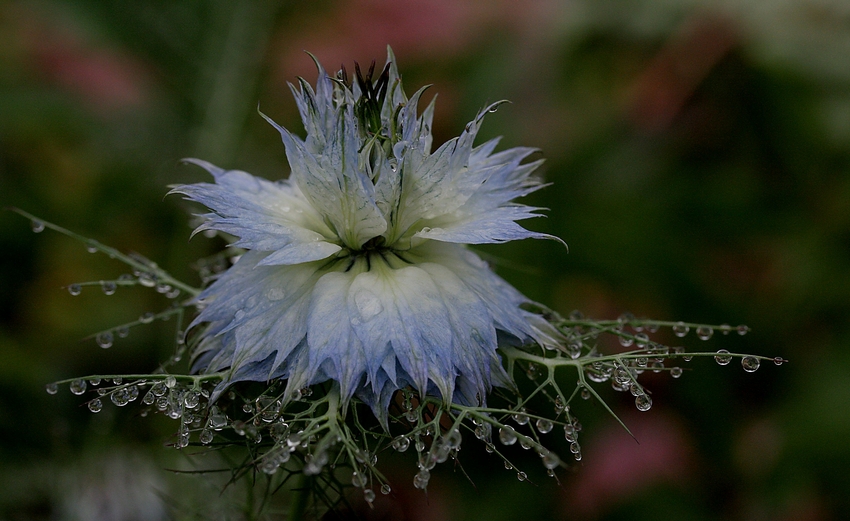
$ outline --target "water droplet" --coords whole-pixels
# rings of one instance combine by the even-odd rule
[[[222,430],[227,424],[227,417],[217,409],[210,414],[208,421],[209,425],[213,430],[218,431]],[[272,428],[271,435],[276,441],[280,441],[283,437],[284,439],[288,433],[288,426],[284,423],[280,424],[276,424]],[[285,432],[277,432],[274,427],[280,425]],[[275,437],[276,432],[280,436]]]
[[[421,469],[414,477],[413,483],[415,488],[420,489],[425,489],[430,479],[430,472],[426,469]]]
[[[571,453],[575,454],[580,452],[581,448],[579,443],[577,441],[573,441],[575,442],[570,443],[569,449]]]
[[[725,349],[721,349],[717,351],[717,355],[714,357],[716,362],[720,365],[728,365],[731,361],[733,357],[729,356],[728,357],[729,351]]]
[[[634,342],[634,338],[633,338],[629,336],[619,336],[618,339],[621,346],[626,347],[630,347]]]
[[[138,276],[138,280],[140,284],[146,287],[154,287],[156,284],[156,280],[155,276],[147,272],[141,272]]]
[[[142,402],[146,405],[151,405],[156,401],[156,397],[153,393],[152,391],[148,391],[144,396],[142,400]]]
[[[492,430],[492,425],[488,423],[482,423],[481,425],[477,425],[474,432],[477,439],[482,440],[489,440],[491,436]]]
[[[560,464],[560,460],[557,455],[547,450],[542,456],[542,461],[545,468],[551,470],[559,466]]]
[[[409,448],[410,444],[410,439],[405,436],[399,436],[393,440],[391,444],[393,449],[399,452],[405,452]]]
[[[639,333],[635,335],[636,347],[642,349],[646,348],[649,341],[649,336],[645,333]]]
[[[109,281],[101,281],[101,289],[105,295],[112,295],[116,292],[117,286],[115,282]]]
[[[88,403],[88,408],[91,412],[96,413],[101,411],[103,407],[102,401],[100,399],[96,399],[89,402]]]
[[[547,419],[541,418],[536,421],[536,426],[539,432],[543,434],[550,432],[553,428],[553,423]]]
[[[680,321],[675,324],[672,329],[675,335],[680,338],[686,336],[690,329],[685,323]]]
[[[367,476],[354,470],[351,477],[351,481],[352,485],[359,488],[364,487],[367,483]]]
[[[529,417],[526,415],[522,413],[517,413],[512,415],[512,419],[519,425],[525,425],[529,422]]]
[[[643,394],[635,397],[635,404],[636,408],[640,411],[648,411],[652,405],[652,400],[647,394]]]
[[[776,366],[780,366],[787,361],[780,357],[775,357],[773,360],[773,361]]]
[[[736,330],[739,335],[743,336],[747,334],[750,330],[751,329],[747,326],[742,324],[742,325],[737,326]]]
[[[743,369],[747,372],[755,372],[760,366],[760,361],[758,358],[750,356],[744,356],[741,361]]]
[[[670,373],[673,378],[678,378],[682,376],[683,372],[682,368],[678,367],[674,367],[670,369]]]
[[[67,287],[68,292],[73,296],[77,296],[81,294],[82,288],[80,284],[72,284]]]
[[[512,428],[508,427],[502,427],[499,431],[499,439],[502,444],[509,446],[515,444],[517,440],[517,437],[515,432]]]
[[[622,392],[629,390],[630,385],[626,382],[620,382],[614,379],[611,382],[612,387],[615,391]]]
[[[164,294],[169,292],[173,289],[170,285],[163,282],[160,282],[156,284],[156,288],[155,288],[158,293]]]
[[[660,329],[660,325],[658,323],[654,322],[648,322],[646,325],[646,330],[650,333],[655,333]]]
[[[93,386],[95,386],[100,385],[101,381],[101,379],[99,378],[93,378],[89,380],[89,384]]]
[[[163,381],[159,381],[154,383],[150,391],[154,396],[158,397],[162,396],[166,393],[168,388]]]
[[[55,395],[58,391],[58,384],[56,383],[50,383],[45,385],[45,389],[47,393],[51,395]]]
[[[581,398],[585,400],[589,400],[591,398],[591,394],[589,390],[585,387],[584,386],[581,390],[580,394]]]
[[[153,312],[148,312],[139,317],[139,321],[144,324],[148,324],[152,322],[155,316]]]
[[[167,388],[174,388],[176,385],[177,381],[175,376],[171,375],[168,375],[165,380],[165,384]]]
[[[86,390],[87,386],[87,382],[82,379],[71,381],[70,386],[70,390],[73,394],[78,395],[83,394]]]
[[[184,404],[187,408],[192,409],[196,408],[200,402],[200,393],[193,390],[186,393],[184,397]]]
[[[517,475],[517,479],[522,482],[527,480],[527,474],[524,472],[520,471]]]
[[[98,247],[93,244],[88,244],[86,247],[87,252],[93,254],[98,252]]]
[[[31,222],[31,228],[34,233],[41,233],[45,228],[45,223],[39,220],[33,219]]]
[[[713,332],[714,332],[712,328],[707,326],[701,326],[697,328],[696,333],[699,339],[704,340],[704,341],[709,339],[713,336]]]
[[[730,325],[728,324],[722,324],[719,328],[720,332],[724,335],[728,335],[729,333],[732,329]]]
[[[371,489],[365,489],[363,495],[364,493],[364,499],[366,502],[371,504],[375,499],[376,496],[374,491]]]
[[[199,437],[199,441],[203,444],[206,445],[212,442],[214,437],[214,433],[208,429],[203,429]]]
[[[126,395],[126,389],[118,389],[110,394],[110,400],[117,406],[121,407],[126,405],[129,401]]]
[[[111,347],[113,344],[113,334],[110,332],[104,332],[96,334],[96,342],[98,346],[105,349]]]
[[[170,291],[166,293],[165,294],[166,298],[171,299],[173,299],[180,295],[181,291],[179,289],[175,288]]]
[[[379,298],[368,290],[359,290],[354,296],[355,304],[363,321],[367,321],[375,317],[383,311],[383,306]]]
[[[270,301],[278,301],[284,299],[286,295],[284,288],[278,287],[272,287],[267,289],[265,294],[267,299]]]
[[[383,495],[387,495],[391,493],[391,488],[389,484],[383,484],[380,489],[380,490]]]
[[[565,407],[565,406],[560,396],[556,396],[555,399],[554,404],[554,408],[556,415],[560,414],[564,411]]]
[[[631,377],[629,373],[626,369],[622,367],[618,367],[614,372],[614,379],[617,383],[622,384],[626,384],[631,381]]]

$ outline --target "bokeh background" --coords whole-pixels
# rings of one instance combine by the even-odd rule
[[[437,142],[453,137],[487,103],[506,98],[513,102],[488,117],[481,138],[503,135],[503,146],[537,146],[546,160],[542,175],[553,184],[528,202],[550,208],[547,217],[526,225],[562,237],[570,246],[569,255],[554,242],[532,241],[485,249],[501,274],[528,295],[565,314],[576,308],[596,318],[614,318],[624,311],[660,319],[750,325],[751,335],[682,340],[688,349],[726,349],[787,358],[791,363],[746,374],[738,366],[695,360],[681,379],[647,376],[655,406],[642,414],[623,396],[605,395],[639,439],[637,444],[598,405],[580,402],[574,409],[583,424],[584,459],[552,480],[529,458],[531,485],[467,442],[461,460],[473,483],[451,466],[436,471],[427,495],[412,490],[413,456],[386,462],[396,492],[363,514],[375,519],[543,519],[842,520],[850,510],[850,143],[850,4],[844,0],[535,0],[177,1],[0,1],[0,206],[17,206],[125,251],[138,251],[190,283],[199,283],[191,262],[222,247],[204,236],[190,241],[186,204],[174,197],[163,199],[167,185],[204,180],[201,170],[177,162],[188,155],[277,180],[289,172],[278,134],[257,115],[257,106],[290,129],[301,129],[286,82],[316,76],[307,49],[329,68],[385,60],[386,44],[393,45],[409,92],[427,83],[438,96],[435,130]],[[212,479],[166,472],[191,463],[167,445],[176,427],[163,419],[138,418],[132,406],[91,414],[64,387],[56,397],[45,394],[44,383],[85,373],[147,372],[171,354],[173,324],[159,323],[134,331],[106,352],[84,338],[99,330],[169,304],[152,290],[125,289],[110,298],[91,288],[74,298],[61,288],[73,282],[117,277],[126,268],[54,232],[33,235],[25,218],[3,211],[0,227],[0,520],[277,519],[278,511],[243,506],[244,483],[223,493]]]

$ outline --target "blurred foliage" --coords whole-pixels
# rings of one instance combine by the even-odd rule
[[[506,97],[514,102],[488,117],[482,138],[504,134],[503,146],[534,145],[546,156],[545,177],[554,185],[534,195],[532,203],[551,208],[547,219],[529,223],[569,242],[569,256],[553,243],[531,241],[487,249],[501,274],[525,293],[565,314],[576,308],[593,317],[612,318],[624,311],[660,319],[747,323],[754,332],[745,338],[716,336],[708,345],[687,337],[689,347],[725,348],[787,358],[791,363],[752,374],[699,361],[680,381],[654,377],[649,383],[656,405],[651,412],[629,417],[630,400],[617,403],[642,444],[636,444],[597,406],[577,411],[585,426],[585,459],[562,474],[560,486],[540,473],[524,484],[482,452],[466,449],[462,462],[474,485],[459,471],[436,471],[427,496],[411,489],[412,461],[392,457],[395,494],[360,512],[375,519],[506,519],[544,517],[560,519],[836,519],[850,510],[850,375],[850,91],[850,4],[841,0],[698,1],[682,0],[480,2],[359,0],[346,2],[113,1],[7,1],[0,4],[0,204],[17,206],[126,251],[138,251],[185,280],[197,282],[191,263],[223,246],[200,236],[188,243],[191,226],[180,201],[162,198],[168,184],[201,181],[200,172],[177,165],[181,157],[194,156],[275,179],[288,174],[278,135],[256,115],[257,106],[288,128],[300,127],[285,81],[315,76],[305,48],[326,64],[381,59],[391,43],[409,86],[433,83],[439,95],[435,133],[451,137],[485,103]],[[133,410],[81,411],[74,396],[44,394],[45,382],[80,374],[148,370],[169,355],[173,329],[166,323],[133,332],[107,352],[80,338],[168,304],[154,292],[127,290],[109,298],[90,290],[75,298],[60,288],[73,282],[115,277],[122,267],[56,234],[31,235],[26,221],[7,211],[0,220],[0,519],[251,519],[251,507],[228,502],[247,495],[243,487],[220,499],[218,484],[161,470],[193,464],[164,445],[173,433],[170,424],[133,417]]]

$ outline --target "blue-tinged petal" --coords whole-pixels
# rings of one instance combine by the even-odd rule
[[[436,242],[428,242],[416,249],[419,262],[432,262],[441,264],[453,272],[467,287],[478,295],[483,305],[487,308],[496,328],[516,338],[521,343],[537,343],[543,345],[556,345],[560,336],[552,326],[540,327],[540,323],[529,322],[530,313],[523,311],[519,306],[532,302],[491,270],[485,261],[461,245]]]
[[[345,402],[353,395],[361,380],[365,380],[366,368],[366,354],[363,345],[353,331],[351,325],[350,308],[345,303],[355,276],[349,272],[334,272],[323,275],[314,286],[307,322],[308,361],[304,375],[294,375],[295,385],[302,385],[310,383],[309,376],[328,360],[332,362],[334,373],[328,376],[339,383],[342,396]],[[370,353],[374,346],[369,345]]]
[[[449,354],[452,363],[460,377],[470,381],[479,397],[478,401],[483,401],[490,388],[490,372],[491,362],[495,361],[501,370],[500,361],[496,355],[497,337],[494,321],[487,307],[476,293],[466,283],[444,265],[436,262],[424,262],[417,265],[429,274],[439,292],[440,300],[444,303],[448,313],[452,337],[452,348]]]
[[[519,205],[513,205],[494,208],[489,211],[469,214],[464,217],[447,220],[443,227],[425,227],[413,236],[445,242],[468,244],[501,243],[529,238],[561,240],[552,235],[526,230],[514,221],[540,216],[532,212],[538,208]]]
[[[329,141],[321,154],[312,154],[299,139],[264,115],[265,119],[277,129],[281,135],[292,171],[291,178],[316,210],[330,223],[336,236],[348,247],[358,249],[368,240],[384,233],[387,223],[375,201],[375,189],[370,177],[358,169],[359,134],[351,107],[343,107],[337,110],[335,117],[335,132],[328,136]]]
[[[210,324],[204,334],[208,338],[219,338],[220,349],[208,363],[217,370],[225,368],[236,369],[242,365],[260,361],[274,354],[272,370],[280,366],[306,334],[306,322],[310,299],[316,280],[323,274],[320,270],[325,264],[321,262],[306,263],[293,266],[258,266],[266,254],[250,251],[243,255],[237,263],[198,297],[205,306],[190,327],[206,321]],[[202,351],[210,352],[210,347],[205,347]],[[195,356],[202,354],[196,351]]]
[[[277,264],[306,262],[325,258],[341,250],[339,245],[328,242],[327,238],[333,238],[333,233],[324,223],[320,216],[309,204],[298,189],[286,181],[275,183],[238,171],[225,171],[208,163],[197,160],[186,160],[210,171],[215,178],[215,184],[203,183],[176,186],[170,193],[179,193],[210,208],[214,212],[204,215],[205,221],[196,232],[207,229],[217,230],[239,237],[233,246],[267,252],[282,251],[269,262]]]
[[[446,400],[450,400],[453,390],[455,374],[451,362],[450,348],[452,340],[448,312],[439,297],[439,291],[430,276],[421,268],[414,266],[393,269],[377,261],[372,270],[358,275],[351,286],[347,301],[353,321],[351,325],[364,346],[381,349],[388,340],[401,367],[421,393],[427,389],[429,379],[436,384]]]
[[[382,121],[390,121],[397,108],[407,102],[407,97],[402,87],[401,80],[401,76],[398,69],[396,59],[392,50],[388,45],[387,50],[387,59],[386,63],[390,65],[388,77],[387,93],[382,107],[381,114]]]

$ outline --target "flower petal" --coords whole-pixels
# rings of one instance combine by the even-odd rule
[[[335,234],[349,248],[358,249],[368,240],[383,234],[387,228],[387,223],[375,201],[375,188],[370,178],[358,168],[359,135],[352,108],[346,105],[336,110],[334,123],[336,131],[328,136],[328,142],[320,154],[311,153],[302,141],[264,115],[262,116],[280,132],[292,171],[291,177],[313,206],[331,225]]]
[[[342,247],[327,240],[335,235],[324,223],[320,216],[309,204],[298,189],[285,181],[275,183],[238,171],[226,171],[209,163],[193,159],[187,161],[207,169],[215,178],[216,184],[204,183],[177,186],[169,193],[179,193],[210,208],[215,213],[205,214],[206,221],[194,233],[210,228],[240,237],[234,246],[254,250],[279,253],[265,263],[270,264],[291,264],[323,259],[339,251]]]

